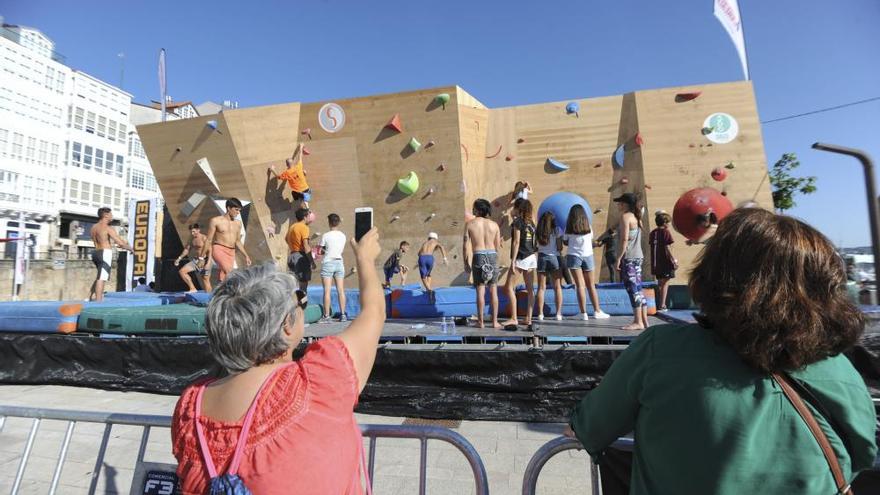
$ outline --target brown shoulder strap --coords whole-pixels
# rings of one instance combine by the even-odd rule
[[[773,379],[777,382],[788,399],[795,408],[810,430],[820,447],[832,472],[838,490],[837,494],[849,495],[853,495],[852,489],[845,479],[837,457],[832,448],[830,442],[813,415],[791,384],[787,375],[776,373],[771,373]]]

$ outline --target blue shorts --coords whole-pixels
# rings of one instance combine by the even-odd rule
[[[396,264],[389,267],[385,267],[384,270],[385,278],[386,282],[390,282],[393,277],[393,275],[399,273],[400,269],[399,265]]]
[[[569,269],[580,269],[586,271],[593,271],[594,267],[594,256],[591,255],[583,257],[569,254],[570,255],[566,255],[566,267]]]
[[[560,270],[560,255],[553,255],[542,253],[538,253],[537,273],[554,273]]]
[[[434,266],[435,259],[433,255],[419,255],[418,262],[419,272],[421,278],[425,278],[430,276]]]
[[[345,274],[343,259],[325,259],[322,264],[320,273],[322,278],[344,278]]]

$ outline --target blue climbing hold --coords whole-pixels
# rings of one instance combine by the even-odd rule
[[[214,130],[217,130],[217,125],[218,125],[216,120],[210,120],[206,122],[206,125]]]
[[[614,153],[613,158],[613,162],[616,168],[623,168],[624,164],[625,149],[624,145],[620,145]]]
[[[592,224],[592,210],[588,202],[580,195],[570,192],[563,191],[552,194],[542,201],[539,207],[538,214],[538,219],[547,211],[552,212],[555,218],[556,225],[564,229],[566,225],[569,211],[576,204],[581,205],[585,210],[589,220]]]
[[[566,105],[565,109],[567,114],[578,114],[579,110],[579,103],[577,102],[570,102]]]
[[[552,158],[548,158],[547,161],[548,165],[552,168],[558,171],[564,171],[569,169],[570,167],[567,165],[559,161]]]

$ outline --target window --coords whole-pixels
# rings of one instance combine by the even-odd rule
[[[72,165],[77,167],[81,166],[82,162],[82,147],[81,143],[74,142],[72,148]]]
[[[82,131],[84,122],[84,109],[77,107],[75,110],[75,114],[73,123],[73,127]]]
[[[119,124],[118,137],[118,141],[122,143],[126,143],[126,132],[127,130],[126,125],[120,122]]]
[[[114,205],[117,210],[121,210],[122,204],[122,193],[120,189],[114,189]]]
[[[89,198],[90,184],[86,182],[81,182],[80,199],[80,204],[85,205],[89,205]]]
[[[28,161],[33,160],[36,155],[36,141],[37,141],[35,137],[28,137],[26,152],[26,157]]]
[[[92,184],[92,197],[91,195],[93,205],[99,205],[101,202],[102,196],[101,192],[102,186],[98,184]]]
[[[100,137],[105,137],[106,133],[106,125],[107,119],[103,116],[99,116],[98,119],[97,131],[97,135]]]
[[[45,85],[46,88],[52,90],[55,88],[55,69],[51,68],[46,68]]]
[[[150,191],[155,192],[157,191],[157,186],[155,178],[153,174],[147,173],[146,174],[146,189]]]
[[[90,146],[84,146],[83,163],[83,169],[90,169],[93,162],[93,148]]]
[[[23,142],[24,136],[19,133],[14,133],[13,135],[12,154],[11,152],[12,157],[20,159],[22,157],[23,149]]]
[[[46,164],[48,156],[48,150],[49,142],[42,140],[40,140],[39,147],[38,161],[42,164]]]
[[[87,116],[86,120],[85,131],[91,133],[95,132],[95,112],[87,112]]]
[[[140,189],[145,189],[145,174],[142,170],[131,169],[130,180],[129,186],[133,188]]]
[[[6,157],[6,150],[8,142],[8,131],[4,129],[0,129],[0,157]]]
[[[94,169],[98,172],[102,172],[104,168],[104,152],[99,149],[95,149],[94,156]],[[112,172],[112,161],[108,167]]]
[[[58,167],[59,144],[51,143],[51,149],[49,157],[49,162],[52,167]]]
[[[110,152],[105,152],[105,172],[109,175],[113,175],[114,165],[114,154]]]
[[[108,125],[107,138],[112,141],[116,141],[117,137],[117,121],[110,119]]]
[[[64,92],[65,75],[63,72],[59,71],[57,74],[56,84],[55,86],[56,92],[60,94]]]
[[[68,195],[70,202],[75,203],[79,203],[79,181],[74,179],[70,180]]]
[[[103,190],[103,205],[111,205],[113,202],[113,188],[104,185]]]

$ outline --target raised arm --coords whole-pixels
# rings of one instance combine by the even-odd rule
[[[359,391],[365,387],[374,363],[379,339],[385,320],[385,300],[375,265],[376,259],[380,252],[378,230],[375,226],[356,243],[353,238],[350,243],[355,254],[359,281],[361,312],[348,328],[338,336],[346,346],[353,361],[359,384]]]

